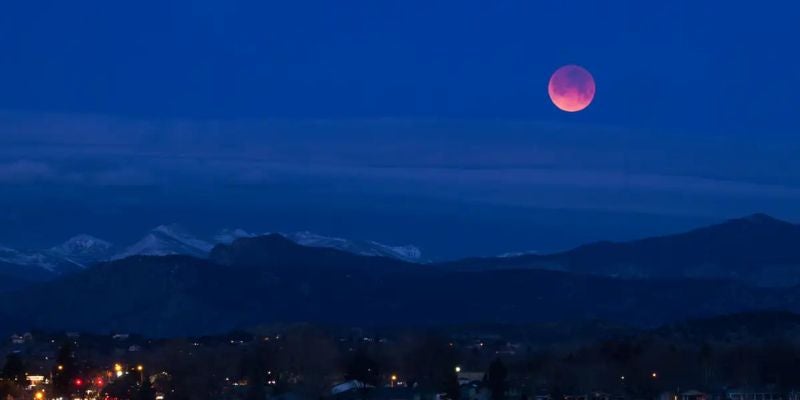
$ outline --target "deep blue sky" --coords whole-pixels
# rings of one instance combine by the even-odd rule
[[[238,225],[257,231],[310,229],[328,234],[419,244],[436,257],[535,249],[553,250],[600,238],[621,239],[666,232],[759,210],[800,221],[800,142],[798,124],[800,105],[800,6],[794,2],[682,1],[303,1],[143,0],[134,2],[33,0],[0,5],[0,211],[0,243],[35,246],[54,243],[74,233],[86,232],[124,243],[154,224],[177,221],[201,233]],[[577,115],[559,112],[547,100],[546,83],[552,70],[571,62],[591,70],[598,84],[595,103]]]

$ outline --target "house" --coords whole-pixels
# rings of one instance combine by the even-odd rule
[[[468,371],[457,371],[457,378],[460,385],[464,385],[473,382],[481,382],[485,376],[485,372],[475,371],[472,372]]]
[[[367,387],[366,398],[373,400],[420,400],[424,398],[417,389],[406,387]],[[332,399],[339,400],[363,400],[365,397],[365,393],[358,390],[348,390],[331,396]]]
[[[607,393],[597,391],[595,392],[585,393],[581,394],[565,395],[564,398],[566,400],[611,400],[611,395]]]
[[[709,395],[703,392],[695,390],[690,390],[682,392],[678,396],[679,400],[707,400],[711,397]]]
[[[727,390],[725,394],[725,400],[782,400],[782,394],[771,388],[737,388]]]
[[[461,400],[489,400],[491,397],[491,393],[489,389],[482,385],[481,385],[480,381],[473,381],[468,383],[460,385]]]
[[[330,391],[330,394],[335,396],[343,393],[353,391],[359,389],[372,388],[373,386],[368,385],[358,380],[351,380],[344,382],[340,383],[333,386]]]
[[[597,391],[593,392],[578,394],[564,395],[564,400],[612,400],[612,396],[610,394],[603,392]],[[537,398],[540,396],[536,396]]]
[[[45,383],[46,383],[45,378],[45,376],[41,375],[27,375],[26,378],[28,380],[29,384],[29,388],[33,388],[39,386],[40,386]]]

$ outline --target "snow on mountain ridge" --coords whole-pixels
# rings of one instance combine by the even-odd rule
[[[497,256],[499,258],[508,258],[524,256],[529,255],[536,255],[540,254],[540,252],[535,250],[531,250],[527,251],[520,251],[503,253]]]
[[[161,225],[154,229],[155,232],[158,232],[170,238],[187,245],[201,250],[207,253],[213,248],[213,244],[195,237],[176,224],[172,224],[170,225]]]
[[[63,260],[56,256],[51,255],[46,252],[29,251],[22,251],[6,247],[0,246],[0,262],[17,265],[39,267],[53,273],[60,273],[64,269],[73,269],[77,267],[81,267],[81,265],[70,260]]]
[[[373,241],[362,241],[333,237],[324,236],[307,231],[302,231],[291,233],[282,233],[280,234],[300,245],[312,247],[322,247],[333,248],[365,256],[379,256],[399,259],[404,261],[413,262],[421,262],[422,254],[421,250],[415,246],[411,245],[399,246],[391,246]]]
[[[238,228],[236,229],[224,229],[214,236],[214,241],[219,244],[229,244],[237,239],[242,238],[247,238],[257,236],[254,234],[252,234],[243,229]]]
[[[422,251],[418,247],[411,245],[393,246],[387,245],[373,241],[369,241],[369,243],[377,247],[385,249],[387,252],[394,253],[406,259],[411,260],[420,261],[422,257]]]

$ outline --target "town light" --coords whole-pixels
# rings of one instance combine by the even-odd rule
[[[62,371],[63,371],[64,368],[63,365],[58,365],[57,368],[57,370]]]
[[[139,372],[143,371],[143,366],[141,365],[137,365],[137,368],[136,366],[137,371],[141,371]]]
[[[114,369],[117,373],[118,372],[122,371],[123,368],[121,364],[119,363],[115,363],[114,365]]]
[[[36,400],[43,400],[44,398],[44,393],[41,391],[37,391],[34,396]]]
[[[456,366],[455,368],[455,372],[458,373],[462,372],[461,371],[461,367],[460,366]]]
[[[657,378],[657,374],[656,372],[652,372],[651,376],[653,377],[651,378],[655,378],[653,379]]]

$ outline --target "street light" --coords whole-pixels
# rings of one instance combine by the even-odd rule
[[[395,383],[397,380],[398,379],[396,374],[392,374],[390,378],[391,380],[391,387],[394,387]]]
[[[455,372],[458,373],[462,372],[461,371],[461,367],[460,366],[456,366],[455,368]]]

